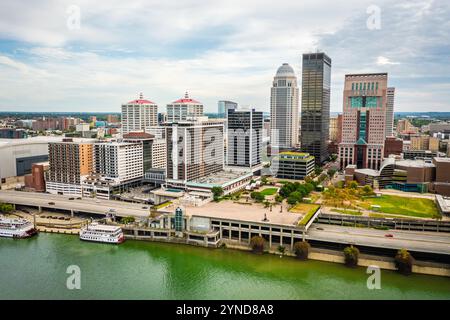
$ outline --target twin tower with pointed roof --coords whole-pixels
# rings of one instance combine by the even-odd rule
[[[122,115],[122,130],[123,134],[134,132],[145,131],[146,128],[158,126],[158,105],[150,100],[144,99],[143,93],[140,93],[139,98],[122,105],[121,111]],[[195,99],[190,98],[188,92],[186,92],[183,98],[177,100],[167,104],[167,122],[173,122],[182,121],[194,117],[199,117],[203,116],[203,104]]]

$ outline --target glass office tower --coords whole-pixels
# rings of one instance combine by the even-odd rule
[[[323,163],[328,157],[329,124],[330,106],[331,59],[324,53],[311,53],[307,54],[303,54],[302,81],[301,125],[301,146],[302,150],[314,156],[317,164]]]

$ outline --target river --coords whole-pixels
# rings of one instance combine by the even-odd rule
[[[364,268],[350,269],[338,264],[315,261],[298,261],[293,258],[266,254],[259,256],[251,253],[226,249],[209,249],[184,245],[136,241],[127,241],[120,246],[79,241],[78,236],[42,233],[33,238],[17,240],[0,238],[0,299],[450,299],[450,278],[421,275],[404,276],[392,271],[381,270],[381,289],[368,290],[366,283],[368,276]],[[67,290],[66,281],[69,276],[66,272],[69,265],[79,266],[81,273],[81,289]]]

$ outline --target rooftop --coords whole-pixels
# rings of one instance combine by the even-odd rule
[[[223,170],[195,180],[189,181],[186,185],[196,186],[194,185],[219,186],[223,186],[234,181],[253,175],[250,171],[246,172],[230,170]]]
[[[295,73],[292,67],[287,63],[283,63],[278,69],[275,76],[278,77],[295,77]]]
[[[186,92],[184,98],[179,99],[171,103],[174,104],[202,104],[202,103],[198,101],[191,98],[189,98],[189,96],[188,92]]]
[[[232,201],[223,201],[219,202],[210,202],[206,205],[194,207],[189,206],[184,209],[186,213],[191,216],[196,216],[226,219],[251,222],[273,224],[289,226],[297,226],[299,221],[304,215],[290,212],[288,212],[285,207],[281,213],[278,205],[274,206],[271,213],[270,209],[266,208],[261,204],[255,204],[249,205],[236,203]],[[264,214],[267,217],[268,221],[264,222]]]
[[[435,165],[433,163],[427,162],[423,160],[415,160],[409,159],[405,159],[403,160],[399,160],[395,162],[396,165],[401,166],[419,168],[426,168],[435,167]]]
[[[139,99],[134,100],[130,101],[127,103],[126,103],[127,105],[132,104],[150,104],[155,105],[157,104],[153,102],[145,99],[144,100],[143,95],[144,94],[140,93]]]

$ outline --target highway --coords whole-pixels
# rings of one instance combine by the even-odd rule
[[[378,230],[370,228],[357,228],[313,223],[309,229],[306,237],[311,240],[326,241],[337,243],[350,244],[372,247],[379,247],[395,249],[405,248],[412,251],[425,252],[441,254],[450,254],[450,233],[444,233],[425,232],[396,230]],[[390,234],[394,237],[386,237],[385,234]],[[324,230],[316,229],[319,228]]]
[[[69,200],[70,196],[47,194],[49,193],[40,193],[13,191],[4,191],[0,191],[0,202],[10,203],[18,205],[33,206],[38,207],[55,209],[97,214],[101,214],[106,215],[110,210],[114,210],[115,215],[119,217],[132,216],[140,218],[149,216],[150,212],[150,205],[138,204],[112,200],[101,200],[86,198],[79,200],[74,196],[74,200]],[[50,205],[51,201],[55,204]],[[148,209],[143,209],[145,207]]]

